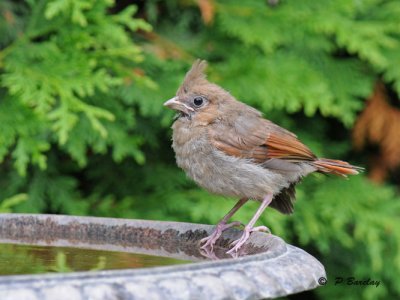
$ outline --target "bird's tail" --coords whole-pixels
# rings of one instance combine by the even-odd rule
[[[353,175],[360,174],[358,173],[364,169],[361,167],[351,165],[345,161],[329,159],[319,158],[313,162],[313,164],[317,169],[319,171],[323,173],[327,173],[334,174],[340,176],[347,177],[347,175]]]

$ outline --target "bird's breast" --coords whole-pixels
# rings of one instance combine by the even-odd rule
[[[212,155],[213,147],[208,141],[207,133],[205,128],[195,128],[188,126],[173,125],[173,142],[172,146],[175,152],[178,166],[182,168],[188,175],[196,181],[201,177],[205,176],[208,171],[209,167],[212,163],[210,160],[210,156]]]

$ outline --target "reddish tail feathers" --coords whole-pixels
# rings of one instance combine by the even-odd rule
[[[318,171],[325,173],[329,173],[341,176],[347,177],[347,175],[355,175],[364,169],[362,167],[354,166],[344,161],[329,159],[320,158],[312,163],[318,168]]]

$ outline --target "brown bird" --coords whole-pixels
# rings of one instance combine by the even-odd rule
[[[317,158],[310,149],[298,140],[296,135],[263,118],[259,111],[237,100],[221,87],[208,81],[204,73],[207,63],[198,59],[187,74],[175,97],[163,104],[179,113],[172,127],[173,131],[172,146],[175,152],[177,164],[200,186],[212,193],[241,198],[234,207],[222,218],[211,235],[201,241],[203,249],[212,250],[216,241],[227,228],[241,224],[240,222],[227,223],[231,216],[250,199],[261,202],[260,206],[250,221],[245,227],[241,238],[233,242],[233,247],[227,252],[234,255],[248,239],[251,232],[269,230],[264,226],[254,226],[266,207],[270,206],[285,214],[293,213],[293,203],[295,199],[295,185],[305,176],[315,171],[343,176],[357,174],[360,168],[339,160]]]

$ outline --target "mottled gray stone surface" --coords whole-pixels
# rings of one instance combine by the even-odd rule
[[[203,254],[199,252],[198,241],[211,232],[214,226],[185,223],[67,216],[0,214],[0,242],[26,243],[25,244],[70,246],[141,253],[186,259],[197,262],[188,264],[144,269],[134,269],[58,274],[7,276],[0,276],[0,300],[28,299],[39,300],[55,299],[59,300],[114,299],[260,299],[273,298],[316,288],[320,277],[326,277],[324,267],[313,257],[301,249],[288,245],[281,239],[273,235],[262,233],[254,233],[238,258],[233,258],[225,254],[228,244],[240,235],[240,231],[235,229],[228,230],[218,242],[215,254]]]

